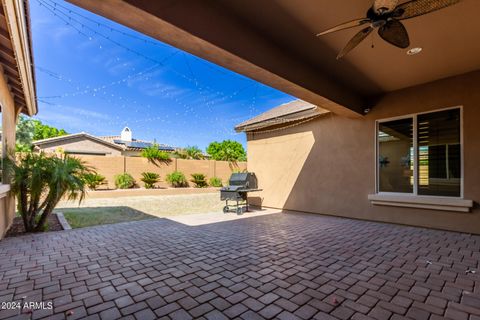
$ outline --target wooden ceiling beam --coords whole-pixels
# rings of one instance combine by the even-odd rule
[[[0,41],[0,51],[6,53],[4,54],[8,54],[10,56],[14,57],[14,53],[13,49],[10,48],[6,46],[2,43]]]

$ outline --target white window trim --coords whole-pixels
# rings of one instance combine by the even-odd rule
[[[464,150],[463,127],[463,106],[454,106],[445,108],[432,110],[376,120],[375,127],[375,183],[375,194],[367,196],[371,203],[377,205],[383,205],[401,207],[408,207],[440,210],[469,212],[474,202],[470,200],[464,200]],[[418,162],[417,119],[419,115],[455,109],[460,109],[460,162],[461,166],[460,189],[460,196],[456,197],[428,195],[418,195]],[[385,122],[404,119],[412,118],[413,124],[413,141],[414,157],[413,161],[414,165],[413,176],[414,180],[413,193],[389,192],[383,192],[379,191],[379,166],[378,162],[379,152],[379,145],[378,134],[379,124]]]

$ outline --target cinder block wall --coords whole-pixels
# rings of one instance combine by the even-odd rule
[[[233,170],[246,170],[247,166],[247,162],[239,162],[235,165],[225,161],[205,160],[195,160],[173,159],[170,163],[157,165],[150,163],[147,159],[139,157],[111,156],[107,157],[101,156],[75,155],[83,160],[89,165],[95,168],[98,173],[106,177],[108,181],[108,188],[115,189],[114,176],[126,172],[131,174],[134,178],[139,186],[143,187],[143,183],[140,180],[142,172],[154,172],[159,174],[161,181],[157,185],[160,187],[166,187],[170,186],[166,182],[166,175],[176,170],[183,172],[189,181],[192,173],[202,173],[207,176],[207,180],[213,177],[220,177],[225,184],[227,182]]]

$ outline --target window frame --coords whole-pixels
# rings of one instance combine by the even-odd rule
[[[464,146],[463,123],[463,105],[458,106],[436,109],[422,112],[412,113],[404,115],[381,119],[377,119],[375,122],[375,187],[375,193],[378,195],[391,195],[406,196],[421,197],[436,198],[459,199],[464,199]],[[459,108],[460,116],[460,170],[461,174],[460,181],[460,196],[418,195],[418,157],[419,159],[418,150],[418,116],[420,115],[433,113],[450,110],[454,110]],[[394,192],[390,192],[380,191],[379,182],[379,142],[378,135],[380,123],[404,119],[412,119],[413,127],[413,175],[414,184],[412,193]]]

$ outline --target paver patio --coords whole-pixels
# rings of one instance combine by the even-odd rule
[[[27,310],[0,310],[0,317],[68,319],[115,319],[123,316],[129,319],[224,319],[231,318],[254,319],[270,318],[285,319],[399,319],[405,317],[415,319],[437,319],[480,320],[480,236],[306,214],[281,213],[196,226],[190,226],[166,219],[149,220],[5,239],[0,242],[0,301],[53,301],[54,310],[36,310],[31,313]]]

